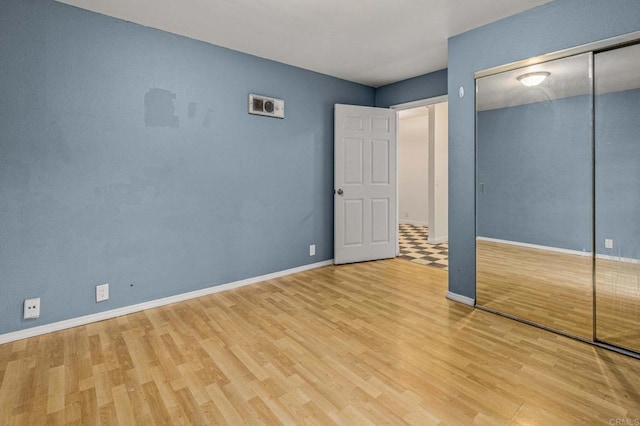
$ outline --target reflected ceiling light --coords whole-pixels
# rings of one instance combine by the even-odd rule
[[[550,74],[549,72],[532,72],[534,73],[529,73],[521,75],[517,78],[524,86],[531,87],[536,86],[543,82]]]

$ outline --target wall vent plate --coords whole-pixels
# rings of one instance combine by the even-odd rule
[[[284,100],[253,94],[249,94],[249,113],[252,114],[267,116],[284,119]]]

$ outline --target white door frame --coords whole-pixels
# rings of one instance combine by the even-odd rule
[[[399,111],[425,106],[433,105],[445,102],[448,102],[448,94],[435,97],[413,101],[390,106],[390,108],[396,110],[397,123],[396,130],[396,138],[397,142],[396,147],[396,193],[399,194],[399,162],[399,132],[400,122],[399,115]],[[428,183],[428,189],[429,209],[431,210],[434,199],[435,183],[431,178]],[[399,195],[396,200],[396,217],[400,219],[399,204]],[[396,239],[396,256],[400,256],[399,240],[398,236]],[[429,220],[430,222],[434,219],[429,214]],[[429,141],[430,147],[433,141]]]

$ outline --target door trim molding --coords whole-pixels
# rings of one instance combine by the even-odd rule
[[[398,112],[404,110],[425,106],[430,106],[443,103],[448,102],[448,94],[394,105],[388,107]],[[435,224],[435,178],[429,175],[428,183],[428,191],[427,195],[428,199],[428,223]],[[433,160],[434,156],[435,139],[431,131],[433,123],[430,119],[429,124],[428,146],[429,154],[429,158]],[[447,235],[441,236],[436,239],[426,241],[431,244],[439,244],[448,241],[448,224],[447,226]],[[404,221],[399,220],[398,223],[405,223],[423,225],[415,221],[406,220]],[[396,203],[397,211],[397,217],[400,217],[399,204],[399,195]],[[400,256],[399,239],[398,237],[397,250],[397,255]],[[397,178],[397,194],[400,194],[399,185],[399,178]],[[399,137],[398,135],[396,150],[399,151]],[[430,170],[434,170],[434,165],[429,161]],[[400,120],[398,120],[398,124],[396,131],[398,134],[400,126]],[[397,165],[395,174],[399,175],[399,166]],[[399,161],[399,152],[396,153],[397,164]],[[424,226],[430,226],[425,224]]]
[[[640,40],[640,31],[633,32],[573,47],[509,63],[475,72],[474,77],[475,79],[520,68],[567,57],[589,52],[595,52],[623,46],[627,44],[631,44]]]
[[[390,106],[389,108],[399,111],[423,106],[427,106],[445,102],[448,102],[448,95],[442,95],[436,97],[418,100]]]

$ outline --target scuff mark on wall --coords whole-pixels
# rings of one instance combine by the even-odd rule
[[[174,115],[175,111],[174,101],[176,98],[176,94],[164,89],[156,88],[151,88],[145,95],[145,125],[148,127],[166,127],[179,128],[179,118]]]

